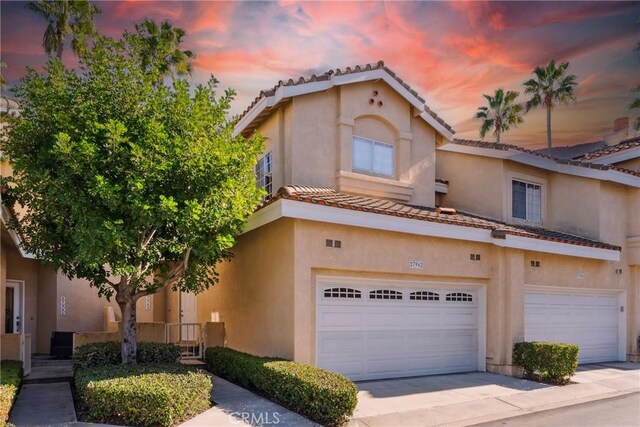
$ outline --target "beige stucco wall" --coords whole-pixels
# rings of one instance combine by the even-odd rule
[[[506,199],[503,195],[506,179],[503,161],[496,159],[438,150],[436,154],[437,158],[436,169],[436,177],[449,181],[448,193],[441,197],[441,205],[448,207],[454,207],[462,211],[497,219],[503,218],[503,209]]]
[[[617,163],[616,166],[619,167],[636,171],[640,171],[640,157],[636,157],[636,158]]]
[[[414,114],[413,107],[384,82],[364,82],[333,88],[325,92],[297,96],[275,109],[257,130],[265,137],[265,152],[271,151],[273,158],[273,193],[281,186],[292,184],[335,188],[347,192],[384,197],[396,197],[394,191],[409,192],[398,199],[419,205],[435,206],[434,182],[435,176],[435,130]],[[395,154],[395,177],[381,178],[358,173],[352,174],[352,135],[360,136],[393,145]],[[341,183],[339,176],[341,172],[350,174],[346,179]],[[368,103],[373,97],[375,104]],[[373,91],[379,91],[375,97]]]
[[[235,257],[230,261],[219,266],[220,282],[197,296],[198,323],[210,322],[217,312],[217,321],[224,322],[227,346],[238,350],[260,355],[271,355],[289,358],[294,358],[293,338],[294,330],[293,314],[294,294],[294,260],[305,257],[304,253],[294,249],[292,220],[281,219],[266,227],[262,227],[241,236],[233,250]]]

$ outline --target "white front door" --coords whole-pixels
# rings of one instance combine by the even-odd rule
[[[187,324],[193,324],[197,322],[196,301],[196,294],[189,292],[180,292],[180,323]],[[195,326],[181,326],[181,341],[192,341],[196,339]]]
[[[24,286],[23,282],[7,280],[5,289],[4,302],[5,318],[4,333],[23,333],[23,322],[24,303],[23,299],[24,291]]]
[[[479,369],[479,291],[473,288],[457,289],[442,287],[418,287],[406,288],[370,285],[366,286],[343,284],[318,286],[317,303],[317,365],[322,368],[341,373],[354,380],[363,380],[475,371]]]
[[[528,291],[525,295],[525,341],[546,341],[576,344],[580,346],[579,357],[579,363],[591,363],[618,360],[618,348],[619,323],[618,294],[593,294],[546,292],[542,291],[538,292]]]

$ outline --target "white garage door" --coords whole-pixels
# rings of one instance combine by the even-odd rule
[[[322,368],[343,374],[354,380],[374,379],[474,371],[478,369],[478,296],[476,290],[462,290],[403,288],[367,286],[327,285],[319,287],[317,302],[317,365]]]
[[[579,363],[590,363],[618,360],[618,295],[604,294],[550,293],[540,292],[526,292],[525,297],[525,341],[546,341],[572,343],[580,345]]]

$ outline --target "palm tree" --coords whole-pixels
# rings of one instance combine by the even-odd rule
[[[0,87],[4,87],[6,84],[4,77],[0,71]],[[7,66],[4,60],[0,60],[0,70],[7,67]]]
[[[67,37],[73,36],[71,44],[72,50],[77,54],[81,54],[86,48],[87,38],[95,35],[94,15],[101,13],[100,9],[87,0],[38,0],[34,2],[28,2],[26,7],[42,16],[47,22],[42,45],[50,57],[54,51],[57,58],[61,58]]]
[[[505,93],[503,89],[497,89],[493,97],[488,95],[482,95],[487,99],[489,105],[479,107],[474,118],[483,120],[480,130],[480,135],[483,140],[488,131],[492,130],[498,143],[500,143],[501,134],[510,130],[512,126],[515,127],[524,121],[522,116],[523,106],[514,102],[520,94],[516,91],[508,91]]]
[[[141,59],[143,67],[150,69],[155,69],[159,74],[157,83],[161,84],[166,76],[170,76],[174,79],[176,75],[190,75],[192,70],[191,59],[196,57],[195,53],[190,50],[181,50],[180,48],[186,33],[182,28],[173,27],[170,22],[165,20],[159,26],[153,20],[147,19],[135,25],[137,35],[142,42],[142,57]]]
[[[546,109],[547,117],[547,154],[550,155],[552,146],[551,133],[551,110],[558,104],[565,104],[576,100],[574,92],[574,89],[577,84],[575,75],[566,74],[569,66],[568,62],[562,63],[556,67],[556,63],[553,59],[544,67],[537,66],[533,72],[535,76],[524,83],[525,89],[524,93],[532,95],[531,99],[526,104],[526,109],[527,113],[531,108],[542,106]]]

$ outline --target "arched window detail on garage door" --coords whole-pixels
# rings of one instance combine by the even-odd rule
[[[324,290],[323,296],[326,298],[338,298],[361,299],[361,291],[356,289],[350,288],[330,288]]]
[[[396,300],[403,300],[402,292],[393,290],[385,289],[379,289],[377,290],[370,291],[369,296],[370,299],[375,299]]]
[[[409,299],[411,300],[422,301],[439,301],[440,297],[438,293],[427,291],[414,291],[416,292],[411,292],[410,295]]]
[[[450,293],[446,294],[446,301],[465,302],[472,302],[474,297],[470,294],[466,293],[457,292],[455,293]]]

